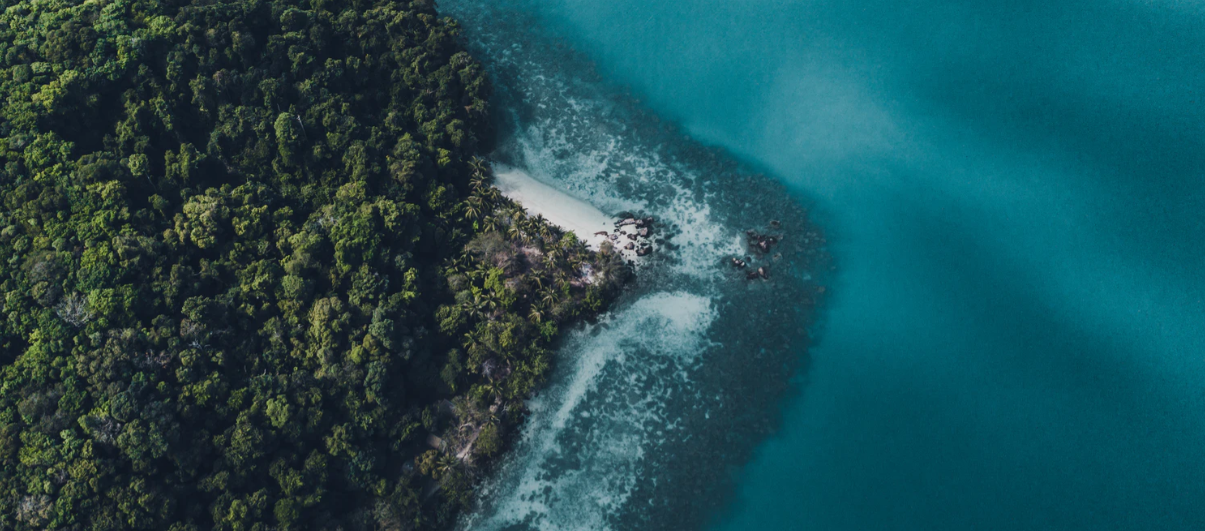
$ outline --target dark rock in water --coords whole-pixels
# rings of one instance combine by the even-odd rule
[[[749,280],[752,280],[760,278],[758,272],[756,271],[751,271],[746,274],[746,278]]]
[[[609,239],[613,242],[618,241],[619,239],[619,235],[617,234],[611,234],[609,237]]]
[[[638,235],[641,237],[648,237],[650,233],[650,232],[649,228],[645,227],[646,228],[640,228],[638,231]]]
[[[629,250],[634,250],[635,248],[635,244],[633,243],[629,243],[624,246],[624,249]]]
[[[747,237],[751,239],[757,238],[757,232],[753,230],[747,230],[746,233]]]
[[[644,256],[652,253],[654,249],[650,246],[640,247],[636,252],[637,256]]]
[[[637,227],[644,227],[646,222],[642,219],[636,219],[635,224],[633,224]]]
[[[634,218],[635,216],[633,213],[626,211],[622,212],[620,212],[616,217],[620,219]]]
[[[760,267],[757,269],[757,273],[761,278],[765,279],[769,279],[769,275],[768,270],[764,267]]]
[[[651,225],[655,222],[655,218],[653,216],[649,216],[644,219],[644,220],[647,225]]]
[[[626,234],[626,236],[629,240],[631,240],[635,241],[637,238],[636,234],[632,233]]]
[[[739,258],[732,257],[730,261],[733,267],[740,269],[746,267],[747,263]]]
[[[758,242],[757,246],[760,251],[764,252],[770,252],[770,242],[763,240]]]
[[[596,236],[605,236],[603,237],[610,235],[605,231],[600,231],[593,234]]]
[[[636,224],[636,220],[630,217],[617,222],[617,226],[620,227]]]
[[[781,225],[780,221],[776,220],[771,220],[768,225],[772,228],[779,228]]]

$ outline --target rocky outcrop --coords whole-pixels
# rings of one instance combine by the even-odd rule
[[[622,248],[624,253],[628,256],[643,257],[654,253],[654,248],[649,240],[655,232],[655,218],[651,216],[641,217],[628,212],[620,213],[619,219],[615,224],[614,232],[609,236],[612,242],[618,242],[624,239],[629,240]]]

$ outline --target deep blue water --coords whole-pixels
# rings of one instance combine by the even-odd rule
[[[633,206],[666,211],[681,229],[682,257],[645,275],[670,287],[645,286],[617,313],[630,324],[582,334],[555,378],[524,444],[468,527],[798,529],[1205,529],[1205,8],[1198,3],[1165,1],[531,0],[453,0],[444,8],[466,21],[466,35],[494,70],[504,124],[498,158],[530,167],[536,175],[613,211]],[[788,208],[782,201],[808,206],[825,232],[837,267],[811,352],[805,349],[807,319],[784,311],[808,290],[813,263],[790,255],[793,276],[764,293],[750,292],[732,279],[692,274],[706,267],[706,255],[731,250],[726,237]],[[765,313],[781,338],[753,338],[729,309]],[[763,170],[767,177],[704,162],[718,157]],[[722,149],[720,155],[691,152],[696,142]],[[584,404],[624,404],[600,414]]]

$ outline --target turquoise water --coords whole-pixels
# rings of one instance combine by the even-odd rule
[[[562,0],[491,2],[445,1],[496,75],[504,125],[498,158],[535,168],[537,175],[612,211],[632,205],[675,211],[685,242],[679,262],[648,273],[670,288],[644,286],[618,314],[639,323],[583,335],[558,373],[524,445],[467,528],[827,529],[1200,529],[1205,527],[1205,146],[1205,8],[1191,2],[1027,1]],[[727,236],[787,208],[783,201],[808,206],[827,234],[836,265],[816,345],[805,355],[807,317],[782,312],[807,292],[814,264],[800,255],[777,290],[750,294],[729,279],[689,273],[707,268],[706,255],[730,250]],[[697,142],[720,148],[768,177],[703,162],[729,157],[692,151]],[[729,306],[747,315],[765,311],[767,329],[751,334]],[[734,362],[721,354],[735,349],[747,358]]]

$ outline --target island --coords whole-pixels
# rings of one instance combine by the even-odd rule
[[[17,0],[0,14],[0,529],[374,530],[447,528],[471,501],[474,486],[524,417],[524,399],[539,388],[553,363],[552,349],[562,331],[605,310],[630,274],[624,249],[637,225],[586,208],[560,218],[536,180],[518,180],[512,169],[495,172],[481,157],[490,148],[490,85],[481,65],[461,48],[456,21],[440,17],[430,1],[343,0],[111,1],[70,2]],[[532,214],[511,197],[535,203]]]

